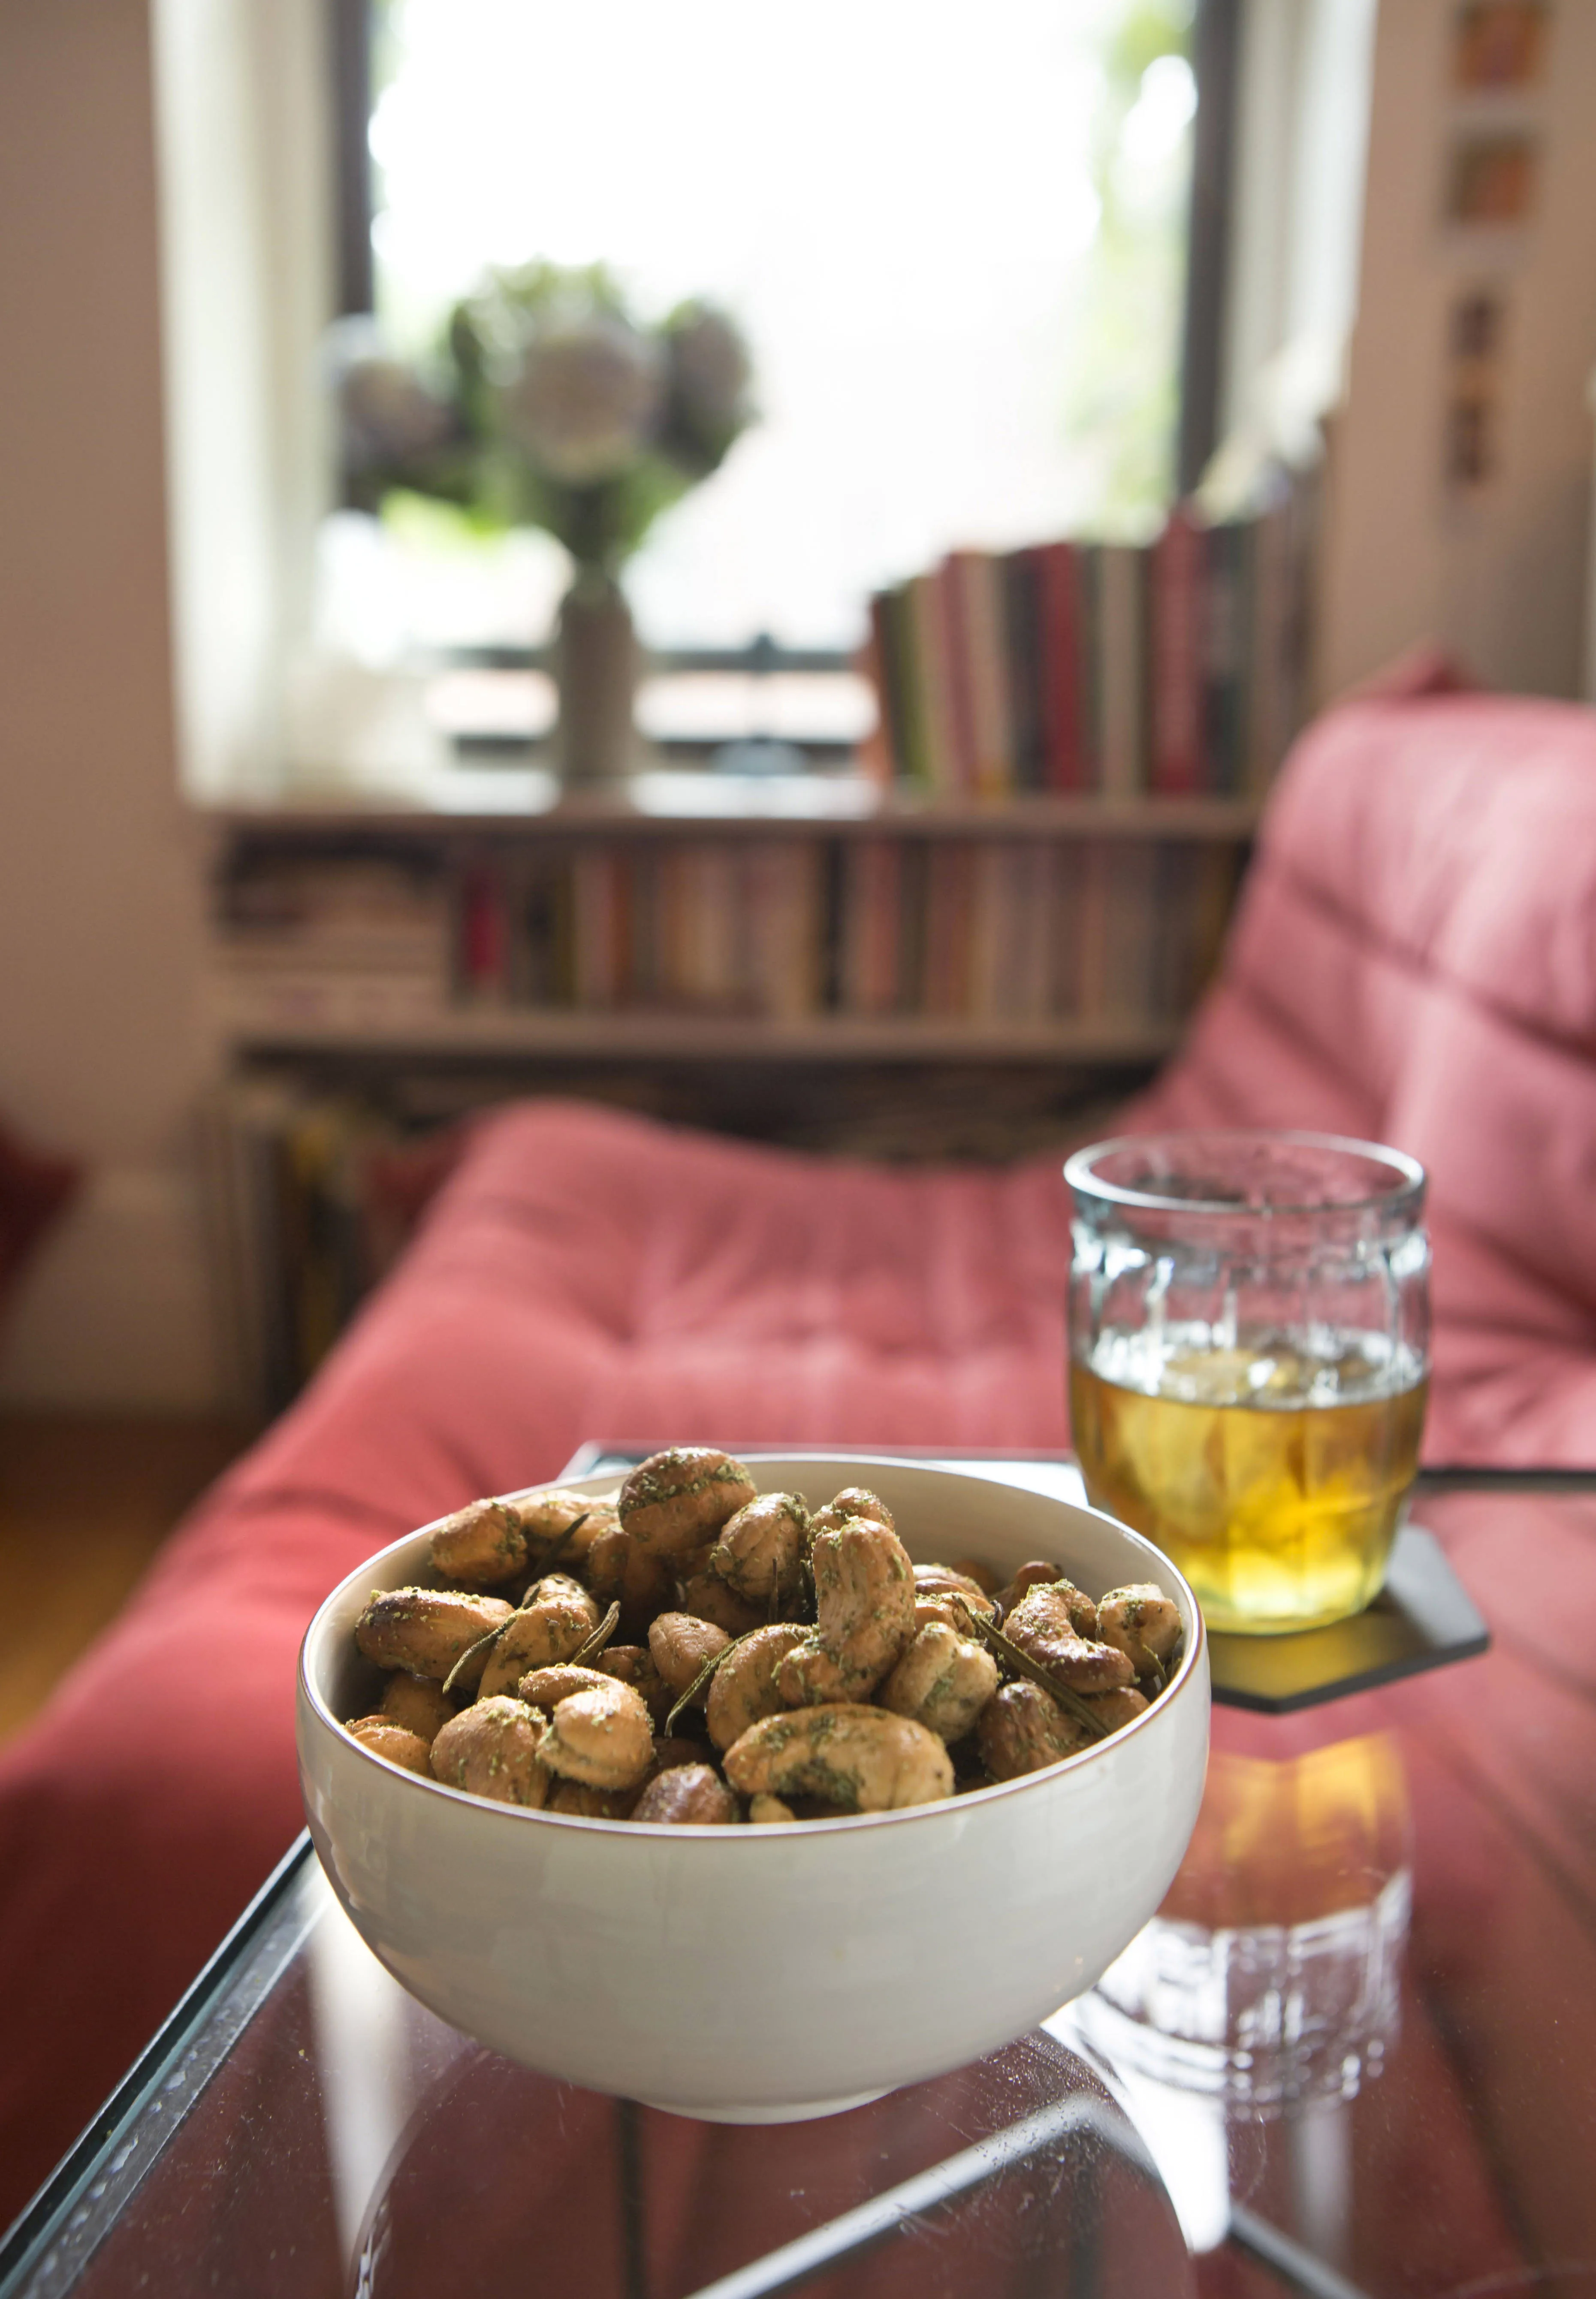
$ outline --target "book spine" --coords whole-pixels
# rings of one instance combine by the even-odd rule
[[[974,1021],[990,1023],[1001,1019],[1010,1006],[1007,920],[1012,909],[1012,880],[1008,867],[1008,844],[983,841],[966,851],[969,910],[968,980],[961,1008]]]
[[[1201,602],[1202,544],[1194,519],[1186,507],[1177,507],[1152,551],[1152,703],[1151,790],[1158,796],[1194,795],[1203,788]]]
[[[864,670],[876,697],[878,718],[877,732],[867,745],[870,769],[877,772],[882,750],[890,776],[908,781],[914,775],[904,687],[904,667],[890,593],[877,593],[870,601],[870,634],[865,651]]]
[[[1102,793],[1104,769],[1104,724],[1105,683],[1104,593],[1104,546],[1085,544],[1077,548],[1079,721],[1081,767],[1079,789],[1094,794]]]
[[[914,577],[906,586],[907,618],[911,633],[915,684],[925,761],[924,784],[936,795],[947,795],[960,789],[954,703],[950,686],[942,603],[937,577],[930,574]]]
[[[845,850],[842,932],[841,1004],[843,1010],[860,1016],[880,1017],[894,1012],[898,1000],[898,860],[901,849],[898,842],[872,838],[852,841]]]
[[[1046,1011],[1056,1019],[1071,1020],[1080,1017],[1084,986],[1083,947],[1085,929],[1086,848],[1077,842],[1055,846],[1051,857],[1051,899],[1048,909]]]
[[[608,1010],[616,1002],[614,938],[614,895],[615,859],[601,848],[579,850],[572,861],[574,967],[575,1004],[584,1010]]]
[[[938,839],[930,842],[927,870],[925,922],[925,988],[922,1011],[929,1017],[948,1021],[960,1018],[968,1011],[971,984],[972,915],[972,848],[961,840]]]
[[[1015,786],[1013,732],[1011,720],[1005,590],[1001,563],[988,552],[959,554],[959,574],[968,656],[974,754],[974,788],[982,798],[1000,799],[1012,793]]]
[[[1098,621],[1100,676],[1101,791],[1105,797],[1129,801],[1145,793],[1145,554],[1132,545],[1103,546],[1098,558],[1100,611]]]
[[[1038,699],[1046,787],[1059,793],[1076,793],[1087,786],[1083,746],[1082,611],[1079,553],[1072,544],[1058,543],[1041,547],[1035,560],[1038,602]]]
[[[1102,1023],[1109,1001],[1108,954],[1110,927],[1110,852],[1103,840],[1090,840],[1079,848],[1079,941],[1074,1014],[1084,1024]]]
[[[978,788],[978,753],[973,667],[973,637],[969,618],[964,568],[969,554],[949,553],[932,577],[939,611],[941,668],[947,704],[952,781],[948,786],[961,794],[972,794]]]
[[[467,864],[460,876],[456,967],[456,992],[468,1003],[502,1003],[509,996],[510,977],[509,937],[503,870],[492,860],[480,859]]]
[[[930,937],[928,842],[920,838],[903,842],[899,849],[898,903],[899,940],[897,959],[899,1011],[912,1016],[927,1010],[927,984]]]
[[[1048,844],[1038,842],[1013,849],[1017,880],[1014,910],[1016,981],[1013,1008],[1017,1019],[1037,1024],[1045,1023],[1052,1008],[1050,950],[1054,916],[1059,901],[1059,877],[1054,850]]]
[[[1030,793],[1046,788],[1046,750],[1041,687],[1040,554],[1032,549],[1013,552],[998,562],[1002,588],[1013,781],[1016,792]]]

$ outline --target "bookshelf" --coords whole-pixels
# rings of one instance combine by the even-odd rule
[[[946,1062],[1140,1064],[1157,1060],[1175,1048],[1180,1034],[1179,1023],[1158,1020],[1042,1025],[942,1025],[908,1017],[879,1022],[839,1016],[809,1025],[717,1017],[553,1014],[525,1017],[461,1012],[439,1023],[333,1011],[295,1022],[280,1020],[236,994],[224,997],[217,1010],[233,1046],[255,1056],[367,1057],[379,1052],[423,1059],[475,1056],[630,1061]]]
[[[659,771],[620,791],[558,795],[536,768],[466,771],[442,807],[336,803],[220,810],[207,818],[212,895],[210,992],[229,1062],[207,1123],[209,1191],[244,1390],[267,1412],[290,1400],[402,1242],[459,1116],[517,1091],[573,1091],[788,1143],[887,1157],[1009,1155],[1054,1143],[1079,1109],[1119,1097],[1173,1049],[1216,956],[1258,809],[1241,799],[1019,795],[1001,803],[926,797],[854,772],[776,779]],[[587,948],[608,922],[608,968]]]
[[[1004,553],[962,550],[875,599],[859,669],[874,686],[877,719],[856,754],[822,745],[801,774],[684,768],[682,739],[621,787],[561,791],[534,743],[437,768],[404,804],[341,799],[212,817],[212,996],[232,1065],[211,1129],[215,1190],[257,1396],[285,1403],[400,1246],[464,1118],[517,1092],[571,1092],[793,1148],[894,1158],[1004,1158],[1112,1124],[1115,1107],[1175,1046],[1216,962],[1268,784],[1300,719],[1315,486],[1280,477],[1249,518],[1216,524],[1183,505],[1146,544],[1062,541]]]
[[[1171,1048],[1215,958],[1258,807],[1244,799],[1020,795],[999,803],[930,797],[856,774],[765,778],[646,773],[624,791],[582,792],[542,808],[535,770],[503,777],[524,801],[468,812],[343,805],[223,811],[212,816],[212,1005],[224,1041],[240,1058],[385,1054],[426,1058],[1146,1064]]]

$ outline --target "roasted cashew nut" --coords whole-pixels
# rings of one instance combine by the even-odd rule
[[[438,1730],[453,1717],[455,1711],[445,1697],[439,1681],[399,1671],[390,1676],[385,1689],[380,1713],[390,1721],[412,1732],[430,1746]]]
[[[649,1629],[649,1651],[658,1674],[676,1697],[686,1693],[708,1661],[727,1649],[731,1640],[724,1631],[699,1617],[676,1612],[660,1614]]]
[[[479,1687],[483,1697],[512,1692],[526,1672],[570,1660],[599,1624],[600,1614],[597,1604],[577,1581],[559,1573],[540,1580],[523,1605],[506,1623],[487,1658]]]
[[[442,1522],[433,1531],[430,1546],[433,1566],[442,1580],[455,1586],[475,1589],[492,1586],[512,1579],[527,1565],[527,1547],[520,1519],[513,1505],[491,1498],[475,1500]]]
[[[622,1608],[621,1633],[634,1643],[645,1636],[649,1622],[670,1601],[674,1579],[671,1561],[662,1554],[640,1543],[617,1523],[598,1534],[583,1564],[586,1585],[603,1606],[617,1601]]]
[[[654,1739],[648,1708],[637,1692],[617,1680],[605,1679],[602,1685],[573,1695],[558,1704],[539,1754],[550,1771],[593,1788],[623,1791],[639,1785],[649,1772],[654,1758]]]
[[[1097,1694],[1083,1696],[1085,1706],[1100,1719],[1110,1732],[1117,1731],[1146,1710],[1150,1704],[1140,1691],[1133,1688],[1121,1688]]]
[[[736,1823],[740,1816],[735,1797],[713,1769],[700,1762],[664,1771],[648,1783],[631,1814],[636,1822],[677,1825],[725,1825]]]
[[[568,1662],[533,1670],[522,1676],[515,1689],[517,1697],[531,1706],[550,1713],[562,1699],[610,1681],[608,1672]]]
[[[798,1816],[785,1801],[766,1792],[754,1794],[749,1805],[748,1822],[755,1825],[787,1824],[796,1822]]]
[[[649,1457],[631,1472],[621,1489],[617,1507],[622,1526],[640,1546],[676,1558],[713,1539],[730,1517],[756,1497],[756,1488],[748,1469],[722,1452],[705,1448],[672,1448]]]
[[[1005,1684],[982,1710],[977,1727],[978,1748],[986,1769],[995,1780],[1005,1780],[1042,1768],[1093,1744],[1087,1729],[1069,1716],[1042,1688],[1025,1680]]]
[[[395,1669],[442,1681],[474,1644],[510,1620],[512,1608],[503,1599],[470,1593],[409,1587],[374,1593],[355,1627],[355,1643],[364,1657],[386,1669]]]
[[[853,1519],[861,1519],[883,1525],[889,1531],[896,1531],[895,1519],[885,1503],[869,1489],[848,1486],[822,1508],[812,1515],[812,1532],[839,1530],[843,1524]]]
[[[1033,1587],[1046,1585],[1070,1585],[1058,1564],[1048,1560],[1033,1560],[1021,1565],[1008,1582],[996,1593],[996,1602],[1000,1616],[1006,1616]],[[1079,1633],[1089,1635],[1096,1634],[1095,1616],[1079,1626]]]
[[[707,1560],[707,1570],[765,1619],[773,1606],[789,1603],[799,1595],[803,1581],[803,1565],[809,1536],[809,1512],[801,1496],[784,1492],[761,1495],[740,1509],[724,1526]]]
[[[1097,1606],[1098,1632],[1104,1641],[1127,1653],[1138,1677],[1156,1676],[1173,1654],[1183,1632],[1178,1608],[1154,1584],[1132,1584],[1107,1593]]]
[[[922,1725],[879,1708],[856,1704],[831,1704],[765,1719],[753,1725],[725,1754],[724,1767],[729,1782],[741,1795],[814,1795],[847,1810],[864,1812],[891,1810],[943,1799],[953,1794],[954,1772],[943,1742]]]
[[[914,1587],[912,1563],[895,1534],[878,1522],[850,1518],[839,1529],[823,1531],[813,1542],[812,1559],[816,1596],[817,1626],[782,1660],[777,1679],[782,1700],[791,1706],[862,1701],[890,1671],[914,1631]]]
[[[957,1741],[970,1730],[997,1688],[1000,1675],[996,1664],[984,1647],[971,1641],[940,1621],[921,1627],[878,1692],[879,1704],[889,1712],[914,1719],[946,1742]]]
[[[674,1694],[660,1675],[650,1654],[645,1646],[617,1646],[611,1644],[591,1664],[600,1672],[631,1685],[645,1701],[657,1727],[662,1726],[673,1705]]]
[[[380,1712],[349,1722],[344,1728],[348,1734],[370,1752],[407,1771],[431,1778],[428,1741],[387,1715]]]
[[[756,1631],[731,1647],[709,1682],[706,1719],[710,1739],[724,1752],[759,1719],[780,1713],[784,1705],[776,1681],[778,1667],[788,1654],[805,1641],[806,1631],[801,1627],[777,1623]]]
[[[769,1615],[769,1606],[752,1605],[706,1564],[678,1581],[677,1610],[712,1623],[732,1637],[742,1636],[765,1623]]]
[[[537,1809],[545,1805],[552,1783],[540,1755],[547,1737],[546,1718],[517,1699],[498,1695],[477,1702],[444,1725],[431,1746],[431,1767],[434,1777],[443,1784],[487,1799]]]
[[[1080,1694],[1104,1691],[1130,1684],[1136,1672],[1129,1656],[1114,1646],[1089,1639],[1076,1627],[1083,1603],[1089,1604],[1067,1581],[1032,1587],[1004,1621],[1003,1632],[1013,1645]]]
[[[567,1489],[553,1488],[510,1502],[516,1513],[533,1564],[547,1572],[556,1561],[566,1565],[581,1565],[600,1533],[618,1527],[619,1518],[615,1502],[593,1499]]]
[[[975,1614],[987,1618],[994,1617],[996,1611],[995,1600],[972,1578],[952,1567],[935,1564],[914,1564],[914,1571],[916,1598],[957,1597]]]

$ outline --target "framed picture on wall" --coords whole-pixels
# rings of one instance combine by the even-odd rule
[[[1523,88],[1534,84],[1542,75],[1546,41],[1548,10],[1543,0],[1470,0],[1458,10],[1454,30],[1453,69],[1455,83],[1462,91],[1481,92]]]
[[[1460,133],[1452,143],[1447,171],[1445,209],[1448,222],[1465,227],[1518,226],[1527,220],[1534,207],[1539,163],[1539,140],[1527,129]]]

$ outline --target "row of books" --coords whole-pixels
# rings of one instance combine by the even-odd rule
[[[517,1093],[575,1094],[659,1119],[812,1151],[904,1162],[1010,1159],[1112,1130],[1114,1114],[1070,1063],[998,1067],[968,1059],[805,1065],[798,1087],[780,1079],[752,1084],[738,1065],[554,1058],[518,1075],[492,1062],[436,1061],[403,1053],[356,1076],[319,1057],[267,1056],[242,1065],[218,1086],[205,1107],[206,1203],[235,1396],[263,1418],[281,1411],[311,1377],[371,1291],[394,1266],[436,1190],[454,1168],[475,1121]]]
[[[1236,856],[1228,846],[1154,839],[881,835],[523,842],[434,860],[429,873],[396,860],[395,901],[354,918],[332,872],[272,894],[258,865],[222,906],[220,950],[225,969],[253,995],[253,1012],[283,1024],[368,1012],[373,1027],[440,1020],[462,1008],[738,1017],[791,1024],[825,1016],[921,1017],[970,1025],[1178,1021],[1190,1008],[1217,950],[1235,882]],[[363,865],[368,898],[381,866]]]
[[[205,1113],[209,1208],[216,1228],[214,1263],[223,1282],[238,1394],[254,1409],[268,1416],[282,1409],[310,1377],[368,1291],[393,1266],[434,1190],[455,1160],[459,1138],[452,1129],[408,1123],[351,1094],[328,1094],[281,1076],[230,1079],[217,1091]]]
[[[1250,519],[1206,525],[1189,504],[1178,507],[1148,545],[1061,541],[1003,553],[963,550],[873,598],[867,657],[881,710],[880,769],[936,793],[998,797],[1029,792],[1167,797],[1261,795],[1302,722],[1305,708],[1308,577],[1315,497],[1311,480],[1281,481],[1275,499]]]

